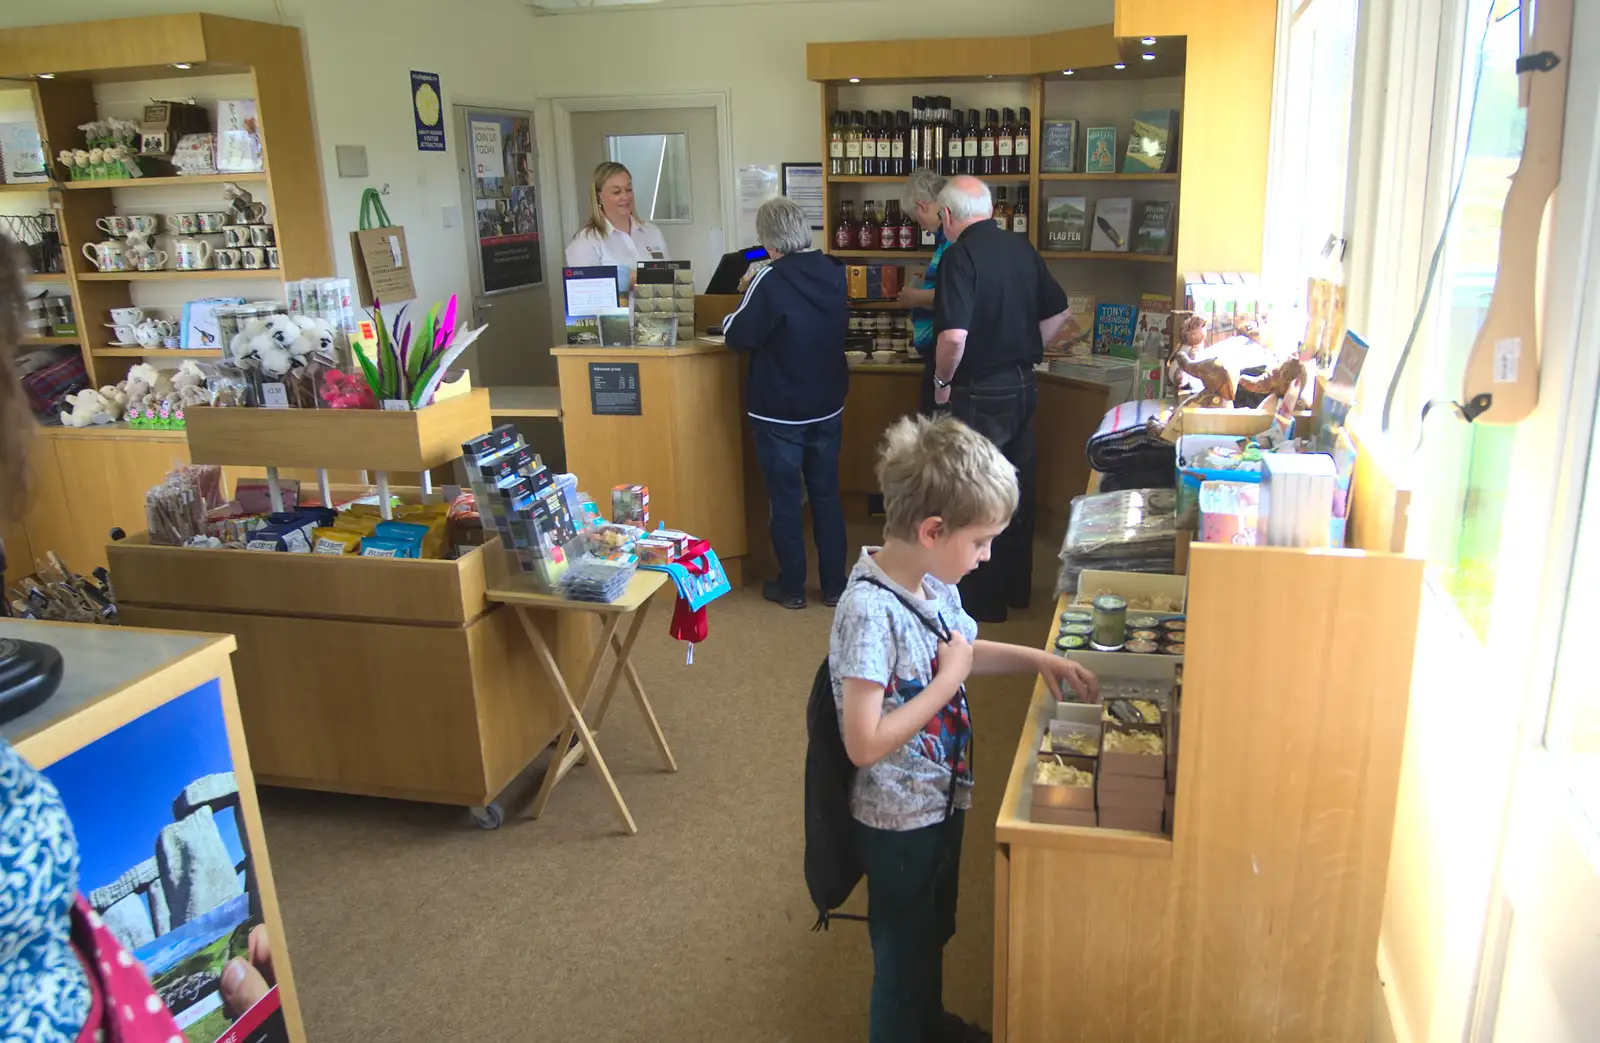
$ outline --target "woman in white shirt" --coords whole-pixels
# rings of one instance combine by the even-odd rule
[[[668,260],[666,244],[659,230],[635,215],[631,175],[624,165],[613,162],[603,162],[594,171],[590,218],[567,245],[565,254],[567,266],[617,265],[619,269],[619,280],[631,276],[637,261]]]

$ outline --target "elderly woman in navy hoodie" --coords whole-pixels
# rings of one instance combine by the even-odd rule
[[[838,465],[848,372],[844,351],[849,322],[845,268],[836,259],[812,249],[809,223],[800,206],[784,196],[764,202],[756,217],[757,238],[773,260],[753,278],[738,309],[723,322],[727,345],[750,353],[746,403],[770,504],[770,533],[779,566],[779,578],[763,585],[763,596],[790,609],[805,608],[806,557],[802,518],[802,480],[811,507],[822,600],[829,608],[836,604],[847,578],[846,532],[840,500]]]

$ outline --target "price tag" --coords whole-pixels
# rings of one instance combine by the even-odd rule
[[[275,382],[269,382],[261,384],[262,396],[262,406],[266,408],[289,408],[289,403],[287,398],[286,387],[283,383]]]
[[[1493,380],[1497,383],[1515,383],[1518,379],[1520,365],[1521,343],[1520,338],[1515,337],[1498,340],[1494,344],[1493,367]]]
[[[381,409],[388,411],[411,411],[412,407],[409,401],[402,399],[381,400]]]

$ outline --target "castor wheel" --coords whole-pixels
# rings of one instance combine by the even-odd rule
[[[498,804],[492,803],[486,806],[474,806],[467,808],[474,823],[481,828],[487,830],[494,830],[500,828],[504,821],[504,812]]]
[[[126,532],[120,527],[114,527],[110,529],[109,536],[110,540],[114,542],[123,541],[126,537]]]

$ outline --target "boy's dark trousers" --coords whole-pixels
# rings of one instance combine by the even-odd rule
[[[869,1020],[869,1043],[924,1043],[933,1039],[942,1010],[942,973],[944,944],[954,935],[964,811],[956,810],[946,822],[908,831],[879,830],[856,822],[857,852],[868,881],[868,924],[874,967]]]

